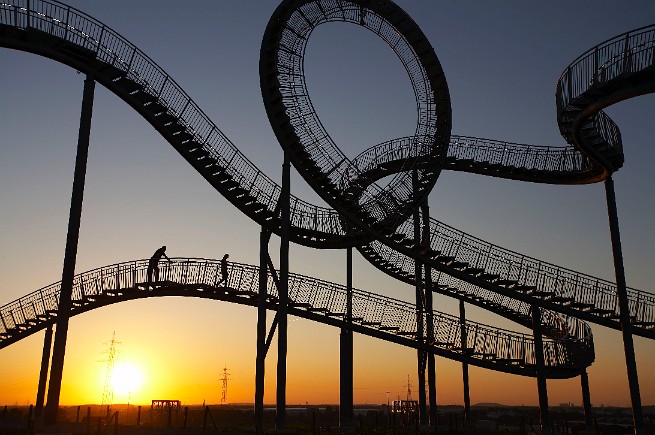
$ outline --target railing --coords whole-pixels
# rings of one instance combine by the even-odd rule
[[[14,0],[0,3],[0,23],[22,29],[29,28],[47,33],[94,52],[97,59],[124,72],[127,78],[138,84],[171,114],[177,117],[177,121],[200,147],[207,151],[221,169],[242,187],[247,188],[250,195],[270,212],[275,211],[281,190],[280,186],[255,166],[219,129],[180,86],[158,65],[134,45],[110,28],[79,10],[53,0],[30,1],[26,0]],[[292,217],[292,224],[301,229],[325,234],[325,237],[346,235],[337,212],[331,209],[314,205],[292,195],[291,200],[292,208],[297,212]]]
[[[460,298],[464,293],[469,300],[484,301],[480,304],[487,308],[497,307],[499,311],[503,311],[507,317],[527,327],[532,327],[531,307],[528,303],[477,286],[468,282],[458,279],[432,268],[432,282],[440,288],[439,292]],[[571,337],[588,342],[589,346],[593,346],[591,329],[588,324],[576,318],[558,314],[548,310],[542,310],[542,323],[545,329],[544,333],[550,337],[559,338]],[[373,242],[371,248],[377,253],[382,255],[383,260],[398,267],[408,274],[413,274],[414,260],[378,242]]]
[[[266,53],[271,52],[270,57],[262,60],[264,64],[268,62],[275,63],[276,78],[269,87],[262,84],[262,92],[267,110],[284,111],[302,150],[311,157],[312,165],[328,178],[334,186],[350,186],[352,180],[362,180],[363,175],[342,153],[323,126],[313,106],[305,81],[303,60],[307,39],[313,28],[327,22],[338,21],[354,23],[373,32],[388,44],[405,68],[416,95],[418,122],[414,136],[426,146],[421,147],[421,158],[407,164],[404,171],[400,171],[386,187],[382,188],[369,181],[363,180],[366,189],[358,191],[356,195],[360,200],[362,209],[373,219],[391,226],[399,224],[398,217],[409,213],[408,205],[418,196],[425,196],[433,183],[421,183],[418,195],[412,184],[410,169],[420,160],[430,159],[440,152],[445,152],[445,144],[437,144],[437,104],[434,100],[433,82],[423,67],[425,53],[416,53],[412,44],[390,21],[394,17],[378,15],[376,7],[367,7],[364,16],[359,5],[331,0],[321,2],[320,8],[300,7],[288,17],[273,17],[285,23],[278,36],[264,37],[264,44],[271,42],[271,50],[261,49]],[[435,181],[439,170],[421,172],[420,176]],[[414,32],[413,39],[421,38],[420,32]],[[416,45],[428,45],[427,41],[422,40]]]
[[[564,147],[538,146],[506,142],[472,137],[452,135],[448,150],[447,157],[457,160],[470,160],[474,162],[496,165],[506,168],[511,168],[555,172],[580,173],[588,171],[591,167],[589,159],[573,147],[568,146]],[[421,144],[413,137],[406,137],[388,141],[365,150],[352,161],[363,172],[374,170],[385,163],[415,158],[421,155]]]
[[[128,290],[141,292],[139,296],[132,293],[131,297],[142,297],[157,296],[158,288],[150,286],[147,282],[148,260],[137,260],[98,268],[75,276],[72,289],[73,315],[83,309],[83,305],[102,297],[111,298]],[[356,323],[394,332],[412,338],[416,337],[416,307],[411,303],[360,290],[353,289],[352,298],[353,319]],[[473,354],[485,358],[510,359],[524,361],[526,365],[534,365],[534,344],[531,336],[510,331],[474,322],[466,322],[468,338],[466,347],[472,350]],[[307,304],[314,309],[322,309],[333,317],[346,321],[347,290],[345,286],[297,274],[289,273],[289,299],[292,304]],[[0,308],[0,333],[8,333],[16,328],[40,321],[57,310],[61,283],[54,283],[25,296]],[[189,291],[199,288],[211,291],[221,276],[219,261],[193,258],[173,258],[171,262],[160,262],[160,291],[177,286],[189,286]],[[576,341],[585,357],[573,360],[573,353],[564,358],[561,349],[572,339],[544,340],[544,350],[547,365],[553,367],[582,367],[576,364],[589,364],[593,358],[593,353],[588,353],[590,344],[586,338]],[[229,262],[226,286],[249,297],[259,293],[259,266]],[[461,324],[458,317],[433,311],[435,346],[461,350]],[[266,292],[274,298],[278,295],[274,281],[269,273]],[[428,327],[424,319],[423,329]]]
[[[570,103],[594,87],[599,86],[625,74],[636,72],[655,65],[655,25],[650,25],[614,37],[598,45],[584,53],[572,62],[564,71],[558,80],[556,95],[558,116],[562,113]],[[604,139],[610,145],[620,152],[622,147],[620,134],[617,126],[604,112],[600,111],[591,120],[595,129]]]
[[[576,303],[589,305],[597,309],[607,310],[607,314],[619,315],[618,302],[615,283],[578,272],[497,246],[463,232],[434,219],[430,219],[430,248],[441,255],[455,257],[457,261],[465,262],[471,267],[484,269],[485,273],[499,275],[501,279],[515,280],[524,285],[535,286],[539,291],[551,292],[556,296],[573,299]],[[648,323],[655,322],[655,295],[628,287],[630,315],[634,323]],[[402,267],[406,257],[391,250],[383,250],[392,263]],[[409,219],[395,231],[413,239],[413,223]]]

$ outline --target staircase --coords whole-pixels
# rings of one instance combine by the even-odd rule
[[[344,286],[291,272],[289,276],[289,314],[334,326],[348,328],[360,333],[411,347],[429,350],[441,356],[508,373],[535,376],[534,342],[531,336],[517,333],[474,322],[466,322],[467,342],[463,346],[461,340],[461,324],[458,317],[433,310],[433,342],[423,344],[416,339],[416,307],[411,303],[355,289],[352,294],[353,314],[351,319],[346,319],[347,290]],[[170,263],[160,265],[160,282],[146,283],[148,260],[137,260],[106,266],[76,275],[73,282],[71,315],[78,315],[96,308],[123,301],[151,297],[178,296],[207,298],[253,306],[257,306],[259,297],[259,266],[229,262],[229,279],[225,286],[215,287],[220,271],[220,261],[194,258],[172,258]],[[0,308],[0,348],[6,347],[53,324],[56,320],[61,283],[57,282],[31,293]],[[593,343],[589,336],[581,338],[568,336],[544,341],[544,351],[550,378],[566,378],[575,376],[594,360]],[[274,278],[268,274],[266,301],[269,309],[277,309],[278,295]]]

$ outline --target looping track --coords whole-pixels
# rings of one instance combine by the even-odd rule
[[[294,162],[324,199],[340,211],[312,205],[295,197],[291,197],[291,241],[318,249],[355,246],[375,267],[404,282],[414,283],[414,259],[433,267],[434,291],[463,299],[529,327],[531,304],[543,307],[544,332],[554,340],[544,342],[546,355],[550,346],[560,350],[548,368],[548,377],[574,377],[594,360],[590,328],[578,318],[620,330],[615,284],[498,247],[432,219],[428,247],[415,240],[411,221],[404,220],[423,196],[427,195],[442,168],[517,180],[561,184],[599,182],[619,168],[623,160],[619,130],[600,109],[616,101],[653,91],[655,84],[653,57],[655,25],[622,35],[596,47],[570,65],[558,81],[558,119],[560,128],[571,147],[539,147],[466,137],[450,137],[450,118],[437,103],[428,111],[430,122],[417,126],[418,136],[393,140],[374,147],[352,160],[339,160],[337,150],[322,162],[306,149],[276,130],[279,141],[294,152]],[[278,202],[281,188],[247,159],[164,70],[127,40],[97,20],[54,0],[41,0],[30,10],[24,0],[11,0],[0,4],[0,46],[42,55],[88,74],[135,109],[221,194],[254,221],[279,234]],[[0,308],[0,348],[42,329],[53,321],[51,300],[45,312],[32,308],[43,289]],[[534,377],[533,350],[529,348],[519,357],[473,357],[449,342],[431,349],[439,354],[497,370]],[[634,334],[655,339],[655,297],[650,293],[628,289],[629,307]],[[351,6],[348,10],[341,9],[343,21],[362,22],[385,14],[369,7],[372,1],[335,2]],[[518,335],[485,325],[475,340],[497,343],[499,349],[513,349]],[[361,332],[413,347],[422,347],[393,328],[383,333],[379,324],[352,326]],[[334,177],[344,178],[346,163],[363,185],[351,200]],[[171,294],[206,296],[210,293],[190,287],[178,277],[161,288],[169,288]],[[315,314],[310,308],[327,308],[307,302],[292,313],[330,324],[340,324],[332,316]],[[117,301],[106,288],[89,304],[82,301],[78,312]],[[418,184],[419,195],[410,195],[405,172],[420,171],[426,181]],[[374,182],[394,170],[399,172],[388,188],[377,187]],[[297,114],[312,124],[311,102],[306,94],[301,100],[309,104]],[[432,95],[448,95],[444,82],[431,82]],[[337,286],[302,277],[317,293],[322,285]],[[270,117],[280,116],[271,95],[267,108]],[[138,279],[128,284],[120,282],[110,289],[139,287]],[[284,6],[331,4],[289,1]],[[402,21],[394,26],[415,26],[412,21]],[[268,78],[262,75],[262,94]],[[281,116],[291,118],[285,110]]]

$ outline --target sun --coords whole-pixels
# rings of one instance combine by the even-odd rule
[[[137,365],[127,362],[120,362],[115,365],[112,374],[112,384],[114,389],[114,393],[123,394],[135,392],[140,387],[143,382],[143,376],[141,371]]]

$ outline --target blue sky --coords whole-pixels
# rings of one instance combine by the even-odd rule
[[[560,73],[583,51],[619,33],[650,24],[655,16],[655,2],[550,2],[546,3],[445,1],[437,2],[398,1],[427,34],[441,62],[449,84],[453,111],[453,133],[537,145],[564,145],[555,120],[555,84]],[[118,98],[98,86],[96,93],[77,272],[125,260],[149,257],[156,248],[166,243],[169,255],[220,258],[229,251],[231,260],[255,264],[258,259],[258,228],[216,192],[151,127]],[[60,279],[77,136],[83,76],[48,59],[3,49],[0,53],[0,185],[0,305]],[[273,179],[280,179],[282,154],[266,118],[259,91],[258,62],[260,39],[276,3],[231,0],[227,2],[115,1],[70,3],[113,28],[149,55],[173,77],[235,144]],[[603,186],[552,186],[501,180],[476,175],[443,172],[429,200],[433,216],[457,228],[507,248],[606,279],[614,279]],[[348,156],[355,156],[366,147],[414,132],[415,114],[412,91],[403,69],[383,43],[358,28],[336,24],[317,29],[308,45],[306,71],[311,97],[326,128]],[[650,95],[615,105],[607,110],[622,130],[626,162],[615,178],[628,286],[653,292],[655,189],[652,173],[655,97]],[[97,350],[115,329],[122,328],[122,341],[136,347],[149,335],[130,337],[134,330],[149,330],[154,322],[181,325],[188,331],[217,331],[205,342],[223,349],[229,343],[252,342],[244,357],[254,359],[254,311],[219,303],[161,300],[136,302],[92,312],[71,322],[71,344],[92,342],[90,361],[99,359]],[[590,370],[592,393],[628,404],[619,333],[594,325],[598,360]],[[292,245],[291,270],[338,282],[345,282],[345,252],[313,250]],[[10,385],[29,382],[40,357],[41,334],[0,351],[0,365]],[[359,288],[411,301],[414,289],[384,276],[356,255],[354,283]],[[396,391],[408,372],[415,376],[412,350],[401,350],[403,357],[390,364],[384,379],[360,379],[362,391]],[[338,331],[304,322],[290,356],[305,365],[306,339],[326,343],[317,353],[338,351]],[[655,403],[655,376],[644,369],[655,361],[652,342],[637,338],[636,342],[644,402]],[[396,347],[361,338],[363,352],[356,355],[357,363],[365,368],[379,351],[381,358]],[[553,381],[553,402],[580,399],[570,396],[577,381]],[[521,331],[517,325],[471,307],[472,319]],[[321,202],[296,176],[291,189],[306,200]],[[456,302],[438,296],[438,308],[455,314]],[[442,397],[460,401],[461,392],[444,385]],[[338,385],[327,383],[316,386],[338,398]],[[238,340],[226,331],[235,323],[245,338]],[[610,380],[593,376],[613,370],[622,375]],[[255,374],[244,368],[241,380],[252,383]],[[234,354],[226,351],[218,367]],[[536,401],[536,387],[526,399]],[[18,364],[28,356],[32,366]],[[270,245],[275,258],[278,241]],[[480,370],[480,379],[492,372]]]

